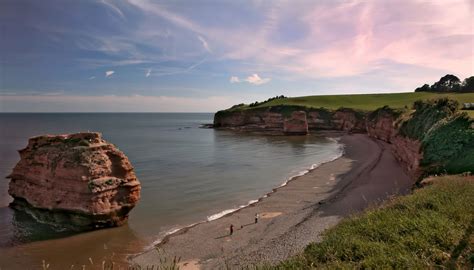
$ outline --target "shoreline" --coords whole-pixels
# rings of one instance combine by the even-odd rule
[[[405,192],[411,189],[412,182],[394,159],[386,144],[374,140],[365,135],[359,134],[341,136],[340,142],[343,146],[342,156],[321,164],[301,175],[290,178],[287,182],[276,188],[253,203],[216,219],[191,225],[165,235],[155,247],[160,249],[168,256],[176,256],[184,259],[180,266],[184,269],[207,269],[225,266],[239,266],[252,265],[263,262],[275,263],[302,250],[310,242],[318,241],[322,231],[336,224],[344,217],[357,212],[389,196]],[[130,262],[144,267],[158,264],[161,255],[153,249],[129,257]],[[375,187],[371,181],[367,182],[365,178],[374,172],[381,173],[388,172],[393,181]],[[230,224],[234,224],[235,234],[230,237],[227,229]],[[253,224],[253,218],[256,212],[260,215],[259,224]],[[340,134],[321,134],[330,137],[339,137]]]
[[[241,205],[237,208],[233,208],[226,209],[214,214],[207,216],[205,220],[200,221],[181,227],[169,230],[163,233],[163,237],[153,241],[151,245],[141,252],[136,254],[132,254],[127,257],[129,261],[136,257],[160,247],[167,242],[167,240],[175,235],[186,233],[190,229],[198,225],[214,221],[234,214],[246,208],[257,204],[274,193],[288,185],[289,182],[294,181],[303,176],[317,169],[324,164],[332,162],[344,156],[344,149],[345,145],[339,142],[341,137],[345,133],[339,132],[321,132],[317,134],[333,140],[339,145],[340,153],[328,160],[313,164],[308,168],[304,169],[296,174],[289,177],[281,184],[273,188],[268,192],[256,199],[248,201],[246,205]],[[219,217],[212,218],[217,215]]]

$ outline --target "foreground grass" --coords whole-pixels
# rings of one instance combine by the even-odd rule
[[[474,262],[473,234],[474,218],[474,177],[446,176],[437,178],[432,185],[416,190],[414,194],[394,199],[386,203],[383,207],[368,211],[362,215],[345,220],[334,228],[327,231],[321,243],[310,244],[301,255],[283,262],[274,268],[279,269],[309,269],[313,268],[344,269],[364,268],[373,269],[397,269],[456,268],[465,268],[472,269]]]
[[[335,95],[313,96],[296,97],[283,99],[277,99],[252,108],[255,108],[282,105],[295,105],[318,108],[323,107],[329,109],[337,109],[343,107],[364,110],[374,110],[389,104],[391,108],[396,108],[411,107],[416,100],[422,100],[445,97],[458,101],[459,103],[474,102],[474,93],[446,93],[446,94],[422,92],[411,92],[409,93],[374,94]],[[238,109],[247,109],[252,107],[245,106]]]

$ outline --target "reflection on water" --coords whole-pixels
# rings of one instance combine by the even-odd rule
[[[2,221],[2,232],[6,233],[2,234],[2,238],[0,240],[0,246],[12,246],[37,241],[61,238],[73,235],[78,233],[56,226],[52,226],[38,222],[29,215],[23,212],[14,210],[8,207],[0,208],[0,218]]]
[[[265,194],[289,178],[314,164],[329,160],[340,152],[339,146],[333,141],[315,136],[273,136],[253,135],[199,128],[200,124],[212,122],[212,114],[0,114],[0,175],[8,175],[18,160],[17,150],[25,147],[28,137],[44,133],[57,134],[91,130],[102,132],[105,139],[115,144],[128,156],[142,184],[141,202],[131,212],[128,224],[122,227],[75,234],[67,231],[54,229],[38,223],[21,213],[17,213],[6,207],[11,200],[7,193],[8,180],[0,181],[0,269],[28,269],[41,264],[42,260],[49,262],[54,269],[69,269],[70,265],[90,265],[89,257],[95,262],[111,258],[115,261],[124,260],[127,255],[139,252],[164,235],[167,231],[201,221],[214,214],[242,205]]]

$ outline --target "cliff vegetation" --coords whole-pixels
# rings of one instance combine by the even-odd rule
[[[441,99],[415,102],[413,107],[414,111],[409,118],[401,121],[398,134],[420,141],[422,146],[423,156],[421,163],[425,174],[444,173],[459,173],[467,171],[474,171],[474,128],[473,130],[474,121],[465,114],[458,111],[459,106],[458,102],[445,98]]]
[[[471,208],[474,203],[474,178],[462,176],[445,176],[432,179],[432,184],[416,190],[413,194],[396,198],[385,203],[382,207],[370,210],[360,215],[345,220],[324,234],[322,242],[308,245],[302,254],[285,261],[274,267],[261,267],[265,269],[313,269],[317,268],[328,269],[431,269],[435,268],[472,269],[474,262],[474,237],[473,233],[474,221],[474,213]]]

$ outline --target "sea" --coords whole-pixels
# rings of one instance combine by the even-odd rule
[[[317,135],[297,136],[256,135],[200,127],[213,121],[213,113],[2,113],[0,120],[0,269],[95,269],[100,269],[103,261],[114,262],[117,266],[125,265],[127,256],[150,249],[167,235],[183,227],[212,220],[255,202],[293,178],[340,156],[343,150],[338,141]],[[26,214],[12,210],[8,206],[12,199],[8,194],[9,180],[5,178],[19,160],[18,150],[25,147],[29,137],[46,134],[61,134],[85,131],[101,132],[106,140],[114,144],[127,155],[142,186],[140,203],[130,212],[128,224],[120,227],[81,233],[76,233],[39,223]]]

